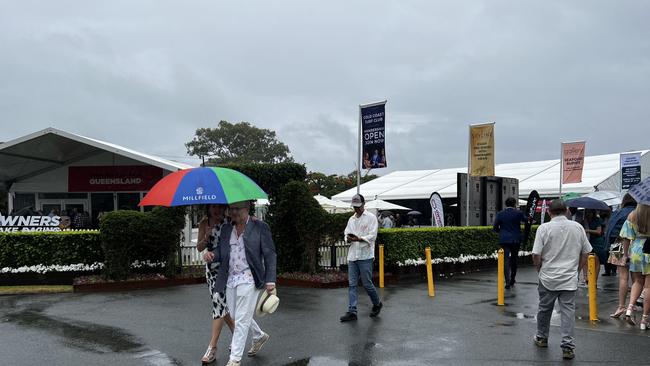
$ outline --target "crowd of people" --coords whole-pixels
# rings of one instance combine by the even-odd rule
[[[623,197],[620,208],[613,212],[607,211],[569,209],[561,199],[554,200],[550,206],[551,221],[540,226],[537,231],[532,252],[534,263],[539,274],[539,306],[537,319],[538,327],[533,343],[541,347],[547,347],[550,321],[555,302],[560,310],[563,357],[571,360],[574,356],[575,297],[578,286],[587,286],[587,256],[591,253],[595,255],[596,279],[601,275],[600,267],[605,267],[602,276],[619,276],[619,295],[618,308],[609,316],[624,320],[632,326],[637,324],[635,313],[639,311],[638,305],[642,305],[642,314],[638,325],[642,331],[650,326],[650,296],[642,296],[646,292],[650,295],[650,240],[650,206],[637,202],[629,193]],[[510,197],[506,202],[506,209],[498,213],[492,230],[499,233],[499,244],[504,250],[506,258],[504,275],[506,290],[514,286],[517,267],[518,252],[522,241],[521,224],[531,219],[515,208],[516,200]],[[630,275],[633,283],[630,289]]]

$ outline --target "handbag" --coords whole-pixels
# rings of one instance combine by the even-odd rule
[[[627,258],[625,257],[622,242],[617,239],[610,247],[608,260],[607,262],[613,265],[620,266],[626,266],[627,262]]]

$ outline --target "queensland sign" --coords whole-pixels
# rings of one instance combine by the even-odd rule
[[[16,232],[23,231],[21,232],[38,231],[60,231],[61,218],[58,216],[0,216],[0,232]]]
[[[385,107],[386,101],[360,107],[360,117],[362,128],[362,165],[364,169],[374,169],[387,167],[387,163],[385,149]]]
[[[161,168],[152,166],[70,166],[68,174],[68,186],[69,192],[133,191],[145,191],[150,189],[163,177],[163,171]]]

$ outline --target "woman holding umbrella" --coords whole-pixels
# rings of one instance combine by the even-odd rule
[[[234,329],[234,321],[229,314],[226,304],[225,293],[216,291],[215,286],[220,262],[213,262],[214,256],[212,252],[217,249],[220,232],[222,226],[226,221],[225,213],[226,209],[226,205],[214,204],[208,204],[206,207],[206,215],[199,224],[199,229],[197,246],[197,250],[202,253],[207,247],[208,251],[204,253],[203,257],[206,264],[206,278],[212,301],[212,323],[211,338],[207,349],[201,361],[205,364],[215,361],[216,357],[217,344],[223,325],[224,321],[233,333]]]

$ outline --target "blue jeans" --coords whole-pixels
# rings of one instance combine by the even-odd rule
[[[357,312],[357,305],[358,301],[357,288],[359,278],[360,278],[365,289],[371,300],[373,305],[379,305],[380,303],[379,297],[372,281],[372,277],[373,259],[369,259],[365,260],[351,261],[348,264],[349,288],[349,305],[348,312],[356,314]]]

